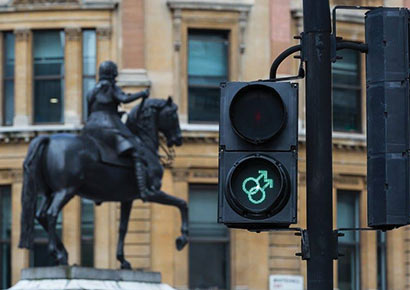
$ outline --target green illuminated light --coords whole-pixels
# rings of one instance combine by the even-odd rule
[[[263,202],[266,198],[266,194],[265,189],[269,187],[269,188],[273,188],[273,181],[272,179],[268,179],[266,170],[260,170],[257,172],[261,175],[255,178],[253,177],[249,177],[244,180],[242,184],[242,188],[245,193],[248,197],[249,201],[254,204],[259,204]],[[259,192],[260,191],[261,192],[261,196],[259,199],[255,200],[253,196]],[[248,189],[246,185],[250,182],[254,182],[254,186]],[[263,178],[264,185],[262,186],[261,187],[260,180]]]

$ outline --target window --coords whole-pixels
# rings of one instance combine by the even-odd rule
[[[332,70],[333,84],[333,127],[334,131],[351,132],[361,132],[361,70],[360,53],[356,51],[348,49],[345,49],[338,51],[338,55],[344,58],[333,64]]]
[[[4,65],[3,70],[4,74],[3,83],[3,125],[13,125],[14,109],[14,75],[15,53],[15,40],[14,33],[10,32],[6,32],[3,34],[4,40],[4,57],[3,61]]]
[[[96,82],[96,66],[97,68],[96,60],[97,62],[96,55],[96,34],[95,30],[83,30],[83,44],[82,42],[83,50],[83,58],[82,62],[83,66],[83,121],[87,120],[88,111],[87,110],[87,99],[86,97],[89,91],[92,89]]]
[[[387,251],[386,246],[386,232],[382,232],[378,231],[377,234],[377,285],[378,283],[377,289],[380,290],[387,290],[387,260],[386,255]]]
[[[229,232],[225,226],[217,223],[217,186],[206,186],[190,185],[189,202],[189,227],[190,235],[189,258],[189,289],[229,289]]]
[[[219,121],[219,90],[220,82],[228,80],[228,34],[226,31],[210,30],[189,30],[188,35],[188,116],[189,122],[199,122],[214,123]]]
[[[59,123],[63,122],[63,116],[64,76],[64,46],[65,36],[63,31],[36,31],[33,36],[34,38],[34,123]]]
[[[34,229],[34,242],[33,249],[30,253],[30,267],[35,267],[54,266],[55,264],[54,258],[51,256],[48,250],[48,234],[38,222],[35,218]],[[57,219],[56,230],[57,236],[61,241],[62,235],[62,213],[61,211]],[[45,196],[39,196],[37,203],[37,209],[40,209],[40,204],[45,200]]]
[[[11,268],[11,204],[11,191],[10,186],[0,186],[0,289],[6,289],[11,286],[11,276],[10,272]]]
[[[356,290],[360,289],[360,279],[359,275],[360,271],[360,261],[359,252],[360,248],[359,239],[359,231],[345,231],[343,237],[339,237],[339,250],[344,256],[338,258],[338,288],[341,290]],[[337,228],[357,228],[360,226],[359,217],[359,192],[353,191],[337,190]]]
[[[87,199],[81,199],[81,266],[94,267],[94,205],[92,201]]]

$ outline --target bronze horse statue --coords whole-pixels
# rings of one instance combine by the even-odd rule
[[[121,202],[121,215],[119,231],[119,236],[116,255],[123,269],[130,269],[131,265],[124,257],[124,242],[133,200],[140,198],[140,196],[131,163],[126,159],[110,163],[103,160],[103,151],[97,141],[85,135],[65,134],[54,134],[50,136],[38,136],[30,143],[24,164],[22,200],[21,230],[19,247],[31,249],[33,244],[33,236],[34,220],[35,218],[49,235],[48,249],[58,265],[68,265],[68,254],[62,242],[56,233],[56,224],[58,215],[64,206],[76,195],[92,200],[99,204],[106,201],[115,202]],[[143,147],[140,151],[147,171],[147,185],[155,194],[147,197],[147,201],[176,206],[180,210],[182,222],[181,229],[181,235],[176,240],[176,248],[180,250],[188,243],[188,211],[187,204],[184,200],[167,194],[161,190],[161,182],[163,171],[158,152],[159,146],[159,131],[165,136],[168,147],[182,145],[182,139],[176,104],[169,98],[167,99],[148,99],[133,108],[128,115],[126,125],[141,141]],[[45,197],[36,210],[37,198],[39,194]]]

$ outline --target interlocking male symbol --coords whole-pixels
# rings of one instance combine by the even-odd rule
[[[260,174],[257,178],[251,177],[246,178],[242,184],[242,188],[243,190],[247,195],[250,202],[254,204],[259,204],[263,202],[266,198],[266,194],[265,190],[267,187],[272,188],[273,188],[273,180],[267,178],[267,171],[263,170],[259,170],[258,173]],[[262,193],[260,198],[256,200],[252,197],[260,191]],[[249,188],[248,189],[247,185],[249,182],[253,182],[255,185]],[[260,182],[260,181],[263,177],[265,183],[263,187],[261,187]]]

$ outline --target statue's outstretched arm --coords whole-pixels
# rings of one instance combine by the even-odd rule
[[[117,101],[121,103],[129,103],[140,98],[147,98],[149,95],[149,90],[147,89],[143,91],[138,92],[133,94],[125,93],[118,87],[115,87],[115,91],[114,96]]]

